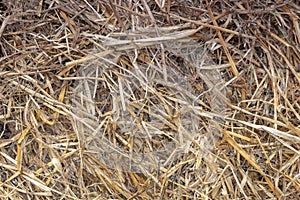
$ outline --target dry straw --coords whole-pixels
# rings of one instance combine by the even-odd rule
[[[109,0],[97,1],[81,0],[77,1],[67,0],[9,0],[0,4],[0,137],[0,199],[300,199],[300,182],[299,169],[300,117],[300,53],[299,49],[300,37],[299,19],[300,5],[298,1],[182,1],[178,0],[134,1]]]

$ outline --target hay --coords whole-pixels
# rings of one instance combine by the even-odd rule
[[[299,18],[300,4],[296,1],[213,1],[209,3],[205,1],[95,1],[47,0],[35,1],[12,0],[0,4],[0,18],[2,23],[0,29],[0,103],[0,160],[0,189],[1,199],[299,199],[300,115],[300,54],[299,47],[300,39]]]

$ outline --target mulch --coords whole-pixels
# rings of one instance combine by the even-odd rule
[[[110,0],[97,1],[87,0],[9,0],[0,3],[0,193],[1,199],[300,199],[300,126],[300,29],[299,24],[300,2],[291,0],[259,1],[217,1],[146,0],[134,1]]]

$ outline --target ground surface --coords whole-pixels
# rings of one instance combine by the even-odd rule
[[[300,145],[300,54],[299,1],[195,1],[157,0],[153,1],[91,0],[9,0],[0,2],[0,160],[0,199],[300,199]]]

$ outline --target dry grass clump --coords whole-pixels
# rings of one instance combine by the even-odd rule
[[[38,1],[10,0],[0,4],[0,55],[0,161],[0,199],[300,199],[300,181],[300,115],[300,30],[299,26],[300,6],[299,1],[172,1],[168,0],[152,1],[94,1],[50,0]]]

